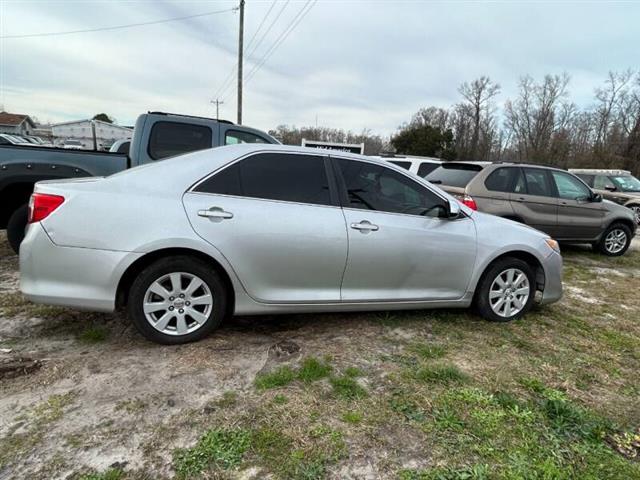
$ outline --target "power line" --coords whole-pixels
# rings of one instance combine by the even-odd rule
[[[239,9],[235,7],[233,8],[202,13],[193,15],[178,17],[146,22],[135,23],[122,25],[70,31],[56,32],[39,33],[15,35],[6,35],[0,37],[2,39],[28,38],[41,37],[60,36],[84,33],[117,30],[136,27],[159,24],[190,19],[235,11]]]
[[[218,97],[227,90],[229,86],[228,84],[233,80],[238,65],[237,61],[229,72],[227,76],[218,89],[214,95],[214,97]],[[273,9],[275,5],[277,0],[273,0],[271,6],[249,42],[247,46],[247,50],[250,49],[257,35],[260,31],[265,22]]]
[[[294,30],[314,6],[317,0],[308,0],[290,24],[288,28],[281,34],[267,51],[259,63],[251,70],[247,76],[246,81],[247,82],[255,75],[271,56]]]
[[[287,0],[279,11],[276,16],[271,23],[258,42],[248,54],[248,63],[252,60],[254,54],[257,49],[262,43],[277,22],[289,3],[290,0]],[[217,96],[226,96],[226,93],[233,83],[229,80],[233,78],[233,74],[238,65],[237,62],[233,70],[232,70],[230,78],[226,81],[225,80],[226,85],[221,88]]]

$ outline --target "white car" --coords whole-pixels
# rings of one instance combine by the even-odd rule
[[[441,159],[433,157],[427,157],[393,154],[395,155],[387,155],[375,156],[375,158],[392,163],[413,173],[422,178],[424,178],[443,163]]]

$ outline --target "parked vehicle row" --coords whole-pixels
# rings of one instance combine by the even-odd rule
[[[52,146],[52,144],[48,142],[37,136],[23,135],[0,133],[0,145],[8,145],[31,146]]]
[[[523,316],[535,300],[545,303],[557,301],[562,295],[561,258],[557,242],[544,233],[498,217],[473,211],[430,183],[389,162],[341,152],[265,144],[228,146],[184,155],[106,177],[37,182],[30,206],[29,226],[20,250],[21,290],[31,301],[102,311],[124,308],[142,335],[159,343],[183,343],[204,337],[231,314],[246,314],[403,309],[475,306],[482,316],[492,321],[509,321]]]
[[[64,148],[26,148],[21,144],[0,145],[0,229],[6,229],[9,243],[17,254],[27,222],[28,204],[35,183],[42,180],[109,175],[133,167],[188,152],[234,143],[278,143],[276,139],[261,131],[243,126],[239,126],[227,121],[157,112],[138,116],[130,146],[124,153],[113,153],[70,149],[70,143]]]
[[[588,243],[605,255],[616,256],[624,254],[629,247],[637,227],[636,219],[632,210],[602,198],[600,194],[595,192],[581,179],[565,170],[537,165],[476,162],[446,162],[426,176],[427,180],[453,195],[470,208],[513,220],[533,227],[550,235],[562,243]]]

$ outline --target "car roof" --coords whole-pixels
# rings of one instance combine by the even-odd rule
[[[630,176],[631,172],[626,170],[610,169],[569,169],[570,172],[578,174],[578,173],[595,175],[599,174],[608,175],[615,175]]]

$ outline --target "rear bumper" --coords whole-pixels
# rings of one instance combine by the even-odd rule
[[[563,263],[561,255],[554,252],[546,258],[543,263],[543,267],[545,275],[545,283],[540,304],[547,304],[555,302],[561,299],[563,294],[562,275]]]
[[[66,306],[96,311],[110,312],[114,310],[118,283],[127,267],[143,255],[137,253],[57,246],[52,242],[40,223],[29,226],[25,238],[20,247],[20,289],[26,298],[36,303]]]

